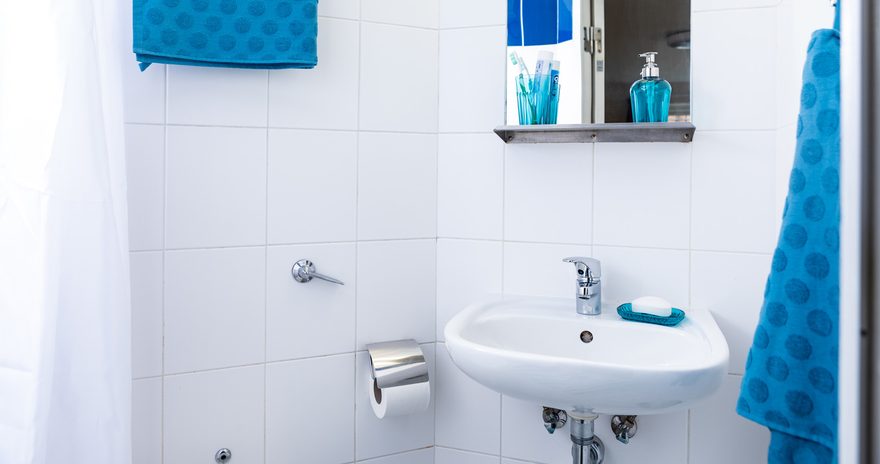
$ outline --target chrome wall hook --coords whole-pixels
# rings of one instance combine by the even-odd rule
[[[291,269],[292,276],[298,283],[308,283],[314,278],[315,278],[340,285],[345,285],[343,281],[334,278],[329,276],[318,273],[313,262],[307,259],[301,259],[295,263]]]

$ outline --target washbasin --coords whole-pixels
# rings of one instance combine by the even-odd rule
[[[463,372],[482,385],[509,396],[560,409],[588,414],[657,414],[683,409],[709,396],[719,388],[727,370],[729,354],[727,343],[708,310],[688,309],[686,318],[678,326],[670,327],[627,321],[620,318],[613,307],[604,307],[600,316],[587,316],[576,313],[571,299],[512,297],[508,296],[473,304],[457,314],[445,327],[446,346],[453,361]]]

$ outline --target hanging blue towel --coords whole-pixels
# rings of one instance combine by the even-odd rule
[[[161,63],[202,66],[270,69],[293,68],[313,68],[317,63],[317,0],[133,0],[133,36],[134,50],[142,70],[152,63]]]
[[[797,130],[797,152],[791,176],[779,242],[773,258],[760,319],[748,357],[737,408],[738,414],[771,428],[771,440],[768,462],[772,464],[836,463],[838,361],[839,237],[840,210],[839,203],[839,163],[840,145],[839,122],[840,93],[839,58],[839,34],[836,29],[815,31],[809,46]]]

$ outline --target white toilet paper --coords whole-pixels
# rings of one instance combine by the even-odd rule
[[[428,381],[406,385],[392,387],[383,389],[379,389],[368,372],[366,381],[368,382],[372,409],[379,419],[416,413],[426,410],[430,402],[430,385]]]

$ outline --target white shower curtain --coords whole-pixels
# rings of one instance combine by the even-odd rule
[[[122,19],[118,13],[118,0],[0,0],[0,464],[121,464],[130,463],[130,324],[125,176],[119,49],[127,43],[119,34]]]

